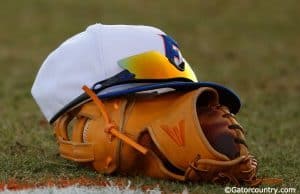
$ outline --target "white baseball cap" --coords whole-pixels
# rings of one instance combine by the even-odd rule
[[[46,58],[39,71],[35,80],[31,91],[33,96],[47,120],[51,122],[55,121],[60,115],[88,99],[81,89],[83,85],[87,85],[95,91],[100,98],[108,98],[137,92],[146,91],[164,88],[181,89],[192,89],[205,86],[212,87],[218,90],[220,94],[224,99],[224,103],[231,108],[233,112],[237,112],[240,107],[240,102],[238,96],[232,91],[218,84],[210,82],[198,82],[196,77],[193,71],[185,59],[183,58],[178,45],[173,39],[158,28],[148,26],[128,25],[110,25],[96,24],[90,26],[84,31],[68,39],[64,42]]]

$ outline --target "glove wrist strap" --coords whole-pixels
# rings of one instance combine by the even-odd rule
[[[63,116],[57,120],[54,127],[55,133],[56,136],[58,141],[60,154],[62,157],[78,162],[89,162],[94,160],[94,145],[90,143],[77,143],[69,140],[69,138],[67,132],[67,127],[70,122],[74,117],[75,116],[70,113],[68,114]]]

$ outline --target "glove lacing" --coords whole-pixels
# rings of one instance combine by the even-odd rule
[[[86,94],[90,96],[90,97],[94,102],[101,112],[102,115],[106,123],[105,132],[106,132],[120,139],[134,148],[138,151],[144,154],[145,154],[149,151],[147,149],[130,138],[117,130],[118,128],[118,127],[115,123],[110,117],[106,110],[104,105],[101,100],[93,91],[86,86],[85,85],[81,88],[86,92]]]

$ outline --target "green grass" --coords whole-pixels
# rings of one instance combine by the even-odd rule
[[[43,117],[31,96],[30,89],[39,67],[47,55],[63,41],[74,34],[84,30],[87,26],[98,22],[110,24],[143,24],[157,26],[173,36],[179,43],[186,59],[190,62],[201,80],[215,81],[234,89],[242,98],[243,106],[238,116],[239,121],[247,130],[247,141],[251,150],[259,159],[259,177],[280,177],[285,180],[281,187],[296,187],[299,191],[300,179],[299,145],[300,113],[300,57],[299,53],[300,47],[300,23],[299,1],[200,1],[196,0],[182,1],[144,1],[132,0],[128,1],[66,0],[41,1],[37,0],[7,0],[1,3],[0,12],[0,120],[0,181],[15,178],[21,180],[33,181],[50,177],[76,177],[80,176],[109,178],[60,158],[57,154],[57,146],[50,127],[44,121]],[[182,191],[185,186],[193,193],[223,193],[223,186],[171,182],[139,177],[131,177],[135,185],[148,184],[153,185],[160,184],[165,191]]]

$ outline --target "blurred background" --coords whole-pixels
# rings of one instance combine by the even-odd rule
[[[38,70],[43,61],[52,50],[69,37],[84,30],[89,25],[97,23],[112,24],[139,24],[156,26],[170,35],[179,43],[182,53],[192,66],[200,80],[217,82],[226,85],[236,91],[241,97],[243,105],[238,118],[242,125],[248,130],[247,139],[250,148],[258,157],[261,166],[260,174],[264,176],[278,176],[289,180],[284,184],[292,186],[299,185],[299,159],[300,95],[300,57],[299,53],[300,49],[300,1],[295,0],[283,1],[279,0],[261,1],[256,0],[230,1],[215,0],[205,1],[196,0],[176,1],[167,0],[157,1],[135,0],[122,1],[114,0],[107,1],[95,0],[28,0],[24,1],[14,0],[2,0],[0,8],[0,150],[0,180],[13,176],[18,178],[35,177],[38,171],[49,176],[60,175],[52,169],[61,169],[60,166],[45,163],[44,159],[54,163],[65,164],[62,160],[54,156],[57,148],[50,129],[32,98],[30,92],[31,87]],[[67,176],[74,173],[74,169],[66,167],[63,173]],[[43,151],[37,151],[36,147]]]

